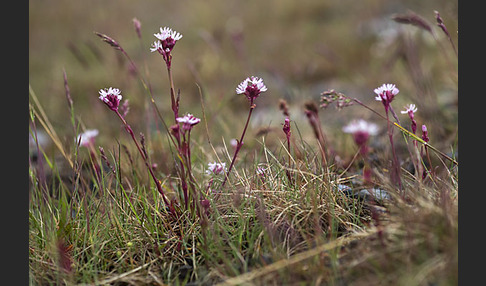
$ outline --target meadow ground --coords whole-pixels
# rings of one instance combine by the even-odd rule
[[[64,284],[129,285],[456,285],[458,280],[458,233],[457,2],[423,1],[260,1],[163,2],[103,1],[63,2],[50,0],[29,2],[29,278],[32,285]],[[178,32],[165,34],[162,27],[168,27]],[[167,36],[177,43],[169,47]],[[157,50],[154,41],[165,47]]]

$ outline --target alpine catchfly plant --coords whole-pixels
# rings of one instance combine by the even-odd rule
[[[417,140],[413,140],[413,149],[409,151],[411,155],[411,159],[415,169],[417,173],[417,177],[419,181],[423,178],[422,177],[418,175],[423,173],[422,168],[423,170],[423,166],[421,164],[421,156],[419,152],[418,144]],[[410,104],[406,106],[405,105],[405,110],[401,111],[401,114],[408,114],[409,117],[411,121],[411,130],[414,135],[416,132],[417,127],[417,123],[415,119],[415,113],[418,109],[416,108],[415,104]]]
[[[364,162],[363,173],[364,183],[371,183],[371,169],[368,163],[367,155],[368,151],[367,143],[370,136],[377,134],[379,130],[376,124],[368,122],[362,119],[354,120],[347,125],[342,129],[345,133],[349,133],[353,135],[354,141],[359,148],[360,155],[362,156]]]
[[[99,99],[107,105],[111,110],[115,112],[124,125],[125,129],[129,134],[134,142],[144,162],[150,173],[152,178],[156,185],[159,192],[162,196],[166,205],[170,205],[163,191],[160,181],[156,178],[152,168],[145,153],[142,149],[136,138],[132,129],[118,109],[118,107],[122,98],[121,91],[117,88],[113,88],[111,87],[107,89],[102,89],[98,92],[100,93]]]
[[[171,53],[177,41],[184,37],[179,33],[175,31],[168,27],[163,27],[165,28],[160,28],[160,33],[155,33],[154,36],[159,40],[154,42],[150,50],[153,52],[158,51],[163,57],[169,67],[171,63]]]
[[[248,117],[243,131],[240,139],[237,143],[234,155],[227,172],[224,180],[222,184],[223,187],[232,169],[238,154],[243,144],[244,135],[245,135],[251,116],[253,110],[256,106],[253,101],[258,97],[259,97],[261,93],[267,91],[267,88],[262,78],[259,78],[254,76],[250,76],[243,81],[237,86],[236,91],[237,94],[244,94],[250,102],[250,107]]]
[[[417,112],[418,109],[416,108],[415,104],[409,104],[406,108],[405,110],[401,111],[401,114],[408,114],[410,119],[411,119],[411,129],[413,134],[417,133],[416,132],[417,124],[414,118],[414,113]]]
[[[172,59],[172,51],[177,41],[184,37],[179,33],[175,31],[168,27],[163,27],[165,28],[160,28],[160,33],[155,33],[154,35],[158,40],[153,43],[150,49],[152,53],[156,51],[162,55],[166,65],[168,73],[170,88],[171,102],[171,106],[174,113],[174,118],[176,119],[180,116],[178,115],[179,109],[179,94],[176,100],[175,91],[173,82],[171,69]]]
[[[393,127],[390,121],[389,116],[389,110],[397,121],[399,123],[398,117],[396,115],[391,106],[391,103],[395,97],[399,92],[399,88],[396,88],[395,84],[384,84],[374,90],[376,96],[374,100],[381,101],[385,109],[386,116],[387,122],[387,126],[388,134],[391,146],[393,158],[391,177],[392,182],[398,185],[401,190],[402,186],[400,176],[400,168],[397,156],[395,151],[393,139]]]
[[[194,125],[198,124],[198,123],[202,120],[198,118],[189,113],[185,115],[186,116],[176,118],[176,121],[183,124],[181,128],[185,131],[190,131]]]
[[[383,84],[383,85],[373,90],[377,95],[374,100],[381,101],[385,107],[385,111],[387,114],[391,103],[396,95],[399,93],[399,89],[393,84]]]

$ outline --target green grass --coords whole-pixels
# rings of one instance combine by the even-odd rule
[[[384,1],[371,1],[365,4],[302,2],[300,6],[287,1],[232,6],[221,0],[214,6],[184,3],[141,5],[120,1],[86,9],[65,3],[49,11],[31,2],[30,97],[30,134],[33,138],[48,137],[49,144],[29,147],[29,275],[31,285],[269,285],[457,285],[458,279],[458,166],[441,154],[457,159],[457,59],[440,29],[434,26],[434,35],[410,25],[398,25],[393,28],[399,37],[379,53],[381,37],[367,34],[373,18],[392,22],[391,13],[406,13],[405,9],[385,7]],[[385,82],[395,83],[401,91],[392,105],[397,113],[408,103],[417,103],[416,121],[429,127],[431,163],[424,157],[422,163],[434,172],[424,181],[411,172],[410,150],[413,138],[394,127],[395,147],[400,160],[403,191],[390,182],[391,150],[386,131],[387,121],[357,104],[336,111],[333,106],[319,110],[319,120],[325,136],[328,165],[324,166],[318,141],[305,115],[304,104],[309,101],[318,105],[321,92],[333,88],[383,114],[383,106],[373,100],[373,89]],[[191,130],[190,176],[181,177],[181,168],[188,170],[167,129],[175,121],[171,112],[167,72],[161,56],[148,50],[154,33],[166,25],[185,35],[174,48],[173,69],[174,84],[181,94],[181,115],[189,112],[203,120]],[[341,127],[357,117],[377,123],[383,132],[370,138],[369,162],[373,170],[373,186],[388,191],[392,200],[372,203],[345,195],[338,186],[346,185],[356,191],[371,187],[362,184],[362,160],[350,135],[343,132]],[[224,188],[222,175],[213,177],[205,174],[208,162],[231,162],[234,150],[229,140],[241,136],[248,110],[245,96],[233,96],[236,85],[252,73],[263,78],[269,90],[259,97],[239,156]],[[137,138],[143,132],[150,165],[172,205],[166,206],[139,152],[117,117],[97,99],[98,89],[110,86],[119,87],[131,108],[126,117]],[[410,2],[409,7],[435,26],[433,10],[438,8],[450,32],[457,30],[456,5],[431,1],[425,6]],[[111,36],[121,44],[141,72],[137,75],[129,73],[127,57],[100,41],[93,31]],[[196,207],[184,207],[182,185],[185,178],[194,184],[189,189],[208,201],[207,208],[195,199]],[[101,131],[92,150],[76,144],[77,134],[94,127]],[[290,151],[282,128],[285,117],[278,107],[279,99],[285,99],[289,105],[292,135]],[[130,21],[135,16],[142,22],[142,40],[137,39]],[[69,37],[64,47],[48,45],[46,38],[58,43],[63,35],[78,33],[80,37]],[[66,25],[53,25],[52,20],[40,21],[43,11]],[[102,16],[116,7],[118,21]],[[409,117],[399,115],[403,128],[408,129]],[[66,85],[74,104],[66,105]],[[264,176],[257,174],[258,167],[265,168]],[[238,32],[242,31],[244,41],[238,42]],[[66,73],[67,85],[62,82],[63,69]],[[75,25],[84,20],[92,26]],[[94,166],[101,166],[99,177]],[[97,149],[103,147],[106,158]]]

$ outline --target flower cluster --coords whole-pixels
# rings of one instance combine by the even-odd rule
[[[188,131],[191,130],[194,125],[198,124],[198,123],[202,120],[198,118],[189,113],[185,115],[186,116],[176,118],[177,122],[184,124],[182,126],[182,127],[184,131]]]
[[[394,98],[399,92],[398,88],[396,88],[394,84],[383,84],[383,85],[373,90],[378,95],[374,98],[378,101],[381,101],[385,107],[385,111],[387,112],[391,102],[392,102]]]
[[[184,37],[179,33],[175,31],[168,27],[163,27],[165,28],[160,28],[160,32],[153,35],[159,40],[154,42],[150,48],[151,52],[158,51],[164,58],[167,64],[170,68],[171,58],[171,52],[175,45],[177,41]]]
[[[362,119],[354,120],[347,125],[343,127],[343,131],[347,133],[351,133],[355,142],[359,147],[359,151],[364,160],[365,164],[363,168],[363,178],[365,183],[371,183],[371,174],[372,176],[371,168],[367,159],[368,148],[366,143],[371,135],[376,135],[378,132],[378,128],[376,124],[370,123]]]
[[[168,27],[163,27],[165,28],[160,28],[161,33],[157,33],[153,35],[160,40],[159,41],[159,42],[165,52],[170,52],[173,48],[176,42],[182,38],[183,36],[179,33],[175,31],[173,31]]]
[[[366,143],[370,136],[371,135],[376,135],[378,132],[378,128],[376,124],[370,123],[362,119],[358,119],[360,120],[354,120],[347,125],[343,127],[343,131],[347,133],[351,133],[355,142],[358,146],[362,146]]]
[[[260,94],[261,93],[267,91],[267,87],[265,85],[263,81],[263,79],[253,76],[247,78],[238,85],[236,89],[236,93],[239,94],[244,94],[250,102],[252,104],[255,98],[256,99]]]
[[[105,103],[110,109],[114,111],[118,111],[118,107],[122,98],[121,91],[117,88],[113,88],[111,87],[107,89],[102,89],[99,91],[99,95],[100,93],[99,99]]]
[[[410,119],[411,119],[411,128],[413,133],[415,134],[416,132],[417,124],[414,118],[414,113],[417,112],[418,109],[416,108],[415,104],[409,104],[406,108],[405,110],[401,111],[401,114],[408,114]]]

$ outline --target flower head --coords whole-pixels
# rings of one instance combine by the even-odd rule
[[[415,120],[414,119],[414,114],[417,110],[417,107],[416,109],[415,104],[409,104],[408,107],[406,105],[406,109],[400,112],[403,114],[408,114],[412,122],[411,127],[413,133],[415,134],[417,125]]]
[[[226,172],[226,167],[225,163],[220,163],[214,162],[212,163],[208,163],[208,169],[206,170],[206,174],[211,175],[218,175],[224,173],[222,172]]]
[[[283,127],[283,131],[286,135],[288,141],[290,138],[291,134],[290,119],[287,117],[286,116]]]
[[[160,28],[160,33],[158,33],[154,34],[155,37],[159,39],[159,41],[155,42],[154,43],[154,49],[151,49],[152,52],[157,50],[162,49],[162,51],[166,53],[170,53],[178,40],[180,40],[183,36],[179,33],[175,31],[173,31],[168,27],[163,27],[165,28]]]
[[[90,129],[78,135],[77,140],[78,141],[80,146],[89,147],[90,145],[94,145],[94,141],[95,137],[99,134],[99,131],[96,129]]]
[[[198,118],[189,113],[185,115],[186,116],[176,118],[177,122],[182,123],[183,123],[183,127],[182,125],[183,130],[191,130],[194,125],[198,124],[198,123],[202,120]]]
[[[370,135],[376,135],[378,132],[378,128],[376,124],[370,123],[362,119],[358,119],[360,120],[354,120],[347,125],[342,128],[344,132],[353,134],[353,138],[358,146],[360,146],[364,145],[367,141]]]
[[[394,84],[383,84],[383,85],[373,90],[377,95],[374,100],[381,101],[385,107],[385,110],[388,111],[388,108],[390,104],[394,98],[399,92],[398,88],[396,88]]]
[[[263,79],[253,76],[246,78],[245,80],[240,83],[236,89],[236,93],[239,94],[245,94],[245,95],[250,102],[253,103],[253,100],[259,96],[261,92],[263,92],[267,91],[267,87],[265,85],[263,81]]]
[[[413,118],[413,114],[418,110],[415,105],[416,104],[410,104],[407,106],[405,106],[406,109],[402,111],[401,110],[401,114],[409,114],[410,117]]]
[[[118,107],[122,97],[121,93],[119,89],[110,87],[111,88],[105,89],[107,88],[99,90],[99,95],[100,93],[99,99],[105,103],[111,110],[116,111],[118,110]]]

